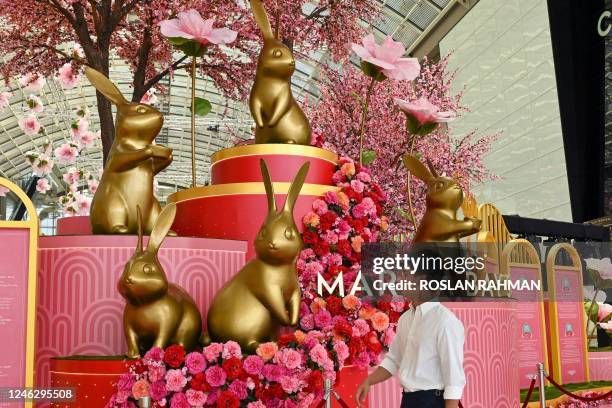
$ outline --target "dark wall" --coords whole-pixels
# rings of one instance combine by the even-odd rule
[[[599,35],[597,28],[599,17],[605,9],[604,0],[548,0],[549,17],[557,82],[572,212],[574,222],[583,222],[604,216],[604,191],[605,181],[604,158],[605,74],[605,38]]]

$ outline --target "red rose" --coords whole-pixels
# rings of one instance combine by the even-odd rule
[[[350,360],[352,360],[356,358],[359,354],[365,350],[365,346],[360,338],[356,337],[352,337],[349,343],[349,350]]]
[[[306,244],[316,244],[318,241],[318,235],[314,232],[306,230],[302,235],[302,239],[305,245]]]
[[[389,301],[387,301],[379,300],[377,303],[377,308],[384,312],[388,314],[391,309],[391,305]]]
[[[395,323],[397,323],[401,315],[402,314],[393,310],[390,310],[388,313],[389,318],[390,322]]]
[[[197,391],[210,392],[212,389],[206,380],[204,371],[193,376],[190,383],[191,388]]]
[[[323,376],[321,372],[314,369],[309,375],[307,379],[307,384],[306,391],[311,393],[318,392],[323,389],[324,385],[324,381]]]
[[[328,211],[326,212],[320,216],[320,230],[325,231],[330,230],[337,218],[337,215],[332,211]]]
[[[221,391],[218,397],[217,402],[217,408],[240,408],[240,401],[235,394],[231,392],[226,390],[227,391]]]
[[[340,240],[337,245],[337,252],[346,257],[350,257],[352,250],[351,244],[347,241],[349,240]]]
[[[365,227],[365,223],[362,220],[358,219],[351,218],[349,223],[354,230],[359,234],[363,233]]]
[[[352,335],[352,326],[345,320],[338,320],[334,325],[334,332],[338,335],[348,337],[350,338]]]
[[[337,315],[341,315],[344,311],[341,299],[335,296],[330,296],[326,298],[326,308],[332,315],[333,316]]]
[[[320,242],[312,248],[317,256],[321,257],[330,253],[330,245],[324,242]]]
[[[177,344],[169,346],[165,351],[164,356],[164,362],[173,368],[179,368],[184,362],[185,354],[185,349],[180,345]]]
[[[349,198],[350,200],[356,202],[354,203],[359,203],[363,200],[363,196],[359,193],[358,193],[351,188],[345,188],[345,193]]]
[[[237,378],[241,376],[242,372],[243,372],[242,363],[240,359],[236,357],[232,357],[222,362],[222,367],[226,373],[228,378],[232,380]]]
[[[379,354],[382,350],[382,346],[378,339],[378,338],[375,332],[371,331],[364,336],[364,342],[367,349],[377,354]]]
[[[292,343],[296,343],[297,341],[294,333],[288,333],[280,336],[278,342],[278,347],[281,348],[286,347],[290,344]]]

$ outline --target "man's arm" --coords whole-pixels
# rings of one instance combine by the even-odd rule
[[[463,365],[464,328],[460,321],[456,319],[449,319],[446,323],[438,340],[438,351],[444,383],[444,390],[445,408],[457,408],[462,395],[465,384],[465,375]]]

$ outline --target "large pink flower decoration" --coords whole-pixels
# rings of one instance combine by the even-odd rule
[[[210,19],[204,20],[197,10],[192,9],[178,14],[177,18],[160,22],[161,33],[166,37],[175,38],[182,38],[192,40],[204,45],[211,43],[216,44],[227,44],[236,40],[237,32],[227,28],[213,28],[215,19]]]
[[[19,120],[18,123],[23,132],[29,135],[37,135],[40,130],[41,126],[37,119],[34,115],[30,115],[26,117]]]
[[[59,147],[54,150],[54,154],[58,162],[65,165],[69,164],[73,164],[75,162],[79,152],[77,148],[73,144],[64,143]]]
[[[9,106],[10,102],[10,97],[12,97],[14,95],[10,92],[0,92],[0,110],[1,110]]]
[[[70,89],[74,88],[77,84],[79,80],[79,76],[77,72],[75,72],[71,63],[65,63],[58,71],[58,80],[62,86],[62,87],[66,89]]]
[[[427,98],[422,97],[413,102],[406,101],[401,99],[395,99],[395,103],[407,114],[412,116],[418,123],[421,126],[432,123],[437,123],[450,122],[456,118],[456,113],[448,111],[441,112],[438,107],[430,102]]]
[[[373,34],[369,34],[362,40],[362,44],[352,44],[353,51],[363,60],[380,68],[381,71],[386,77],[397,80],[413,80],[420,74],[420,64],[416,58],[402,58],[406,51],[403,43],[394,41],[392,37],[388,36],[385,40],[382,45],[377,45]]]

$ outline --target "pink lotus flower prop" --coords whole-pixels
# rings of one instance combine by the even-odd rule
[[[215,18],[204,20],[197,10],[191,9],[191,10],[180,12],[175,19],[166,20],[159,23],[162,35],[169,38],[170,43],[176,46],[188,55],[193,56],[201,55],[203,48],[209,44],[228,44],[234,42],[237,37],[237,32],[227,28],[213,28]]]
[[[381,73],[386,77],[397,80],[405,80],[412,81],[420,74],[420,64],[416,58],[402,58],[406,51],[403,43],[394,41],[392,37],[388,36],[385,40],[382,45],[377,45],[374,36],[375,35],[371,34],[362,39],[362,44],[352,44],[353,51],[364,61],[372,65],[366,64],[362,67],[366,75],[374,77],[377,73]],[[373,66],[377,69],[372,70]]]
[[[450,122],[456,118],[456,113],[449,111],[439,112],[439,107],[431,103],[427,98],[421,97],[415,101],[411,102],[396,98],[395,102],[406,115],[408,122],[409,129],[413,134],[426,135],[436,129],[440,123]]]

